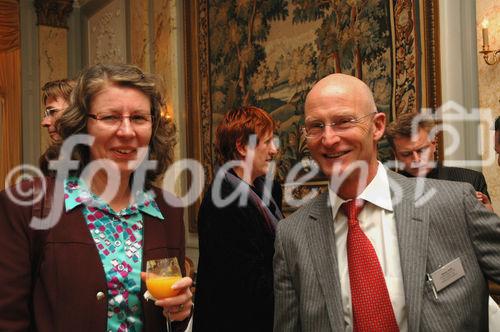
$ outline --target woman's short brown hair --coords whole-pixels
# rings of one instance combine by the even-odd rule
[[[146,184],[148,188],[158,177],[164,173],[173,160],[173,148],[175,144],[175,128],[172,121],[162,116],[161,112],[164,102],[158,78],[152,74],[143,73],[139,67],[123,64],[96,64],[82,71],[78,78],[70,100],[70,106],[56,122],[58,132],[63,140],[74,134],[87,134],[87,122],[93,97],[102,90],[111,85],[136,89],[148,97],[151,103],[151,113],[153,117],[152,134],[149,146],[149,159],[158,161],[156,170],[147,171]],[[71,174],[78,176],[90,161],[90,150],[88,145],[78,145],[73,150],[72,159],[80,161],[79,169]],[[57,156],[63,141],[59,141],[49,148],[56,150]]]
[[[237,144],[247,145],[249,140],[250,135],[255,134],[257,137],[257,145],[260,138],[267,133],[272,133],[278,127],[272,118],[266,111],[254,106],[244,106],[226,113],[216,130],[215,137],[215,151],[218,164],[221,165],[231,160],[237,160],[242,158],[237,149]]]
[[[61,98],[68,102],[69,102],[71,93],[73,89],[76,84],[76,80],[62,79],[60,80],[56,80],[45,83],[41,90],[42,92],[42,100],[44,105],[46,104],[48,99],[54,99]]]

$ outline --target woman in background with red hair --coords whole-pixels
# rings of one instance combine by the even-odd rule
[[[220,168],[214,181],[205,195],[198,214],[199,248],[200,253],[198,270],[193,331],[272,331],[274,303],[272,263],[274,252],[275,226],[282,216],[278,203],[270,196],[272,180],[261,190],[264,177],[270,170],[270,164],[277,152],[277,148],[274,141],[274,132],[276,125],[268,113],[256,107],[243,107],[227,113],[217,128],[215,138],[215,150]]]

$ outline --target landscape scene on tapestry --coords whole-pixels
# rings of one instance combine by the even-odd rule
[[[300,161],[306,169],[310,160],[301,131],[305,96],[315,81],[331,73],[340,72],[356,76],[366,82],[373,92],[378,109],[387,113],[390,119],[393,85],[391,78],[392,66],[390,0],[339,0],[335,1],[297,0],[282,1],[276,0],[209,0],[209,48],[212,124],[213,131],[226,111],[242,105],[255,105],[264,109],[279,123],[278,133],[280,144],[277,175],[283,181],[290,168]]]

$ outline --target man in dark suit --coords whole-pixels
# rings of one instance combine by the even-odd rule
[[[488,289],[485,277],[500,281],[500,218],[483,206],[475,197],[475,190],[470,184],[421,178],[407,178],[385,169],[377,159],[377,144],[385,130],[385,114],[377,112],[371,91],[361,80],[344,74],[333,74],[316,83],[307,96],[305,104],[305,133],[307,144],[313,158],[330,181],[328,192],[319,195],[290,216],[278,224],[274,255],[275,331],[488,331]]]
[[[500,116],[495,119],[494,130],[495,130],[494,143],[494,147],[495,151],[498,155],[498,164],[500,167]]]
[[[400,174],[409,177],[414,177],[418,176],[435,179],[463,182],[469,183],[476,189],[476,197],[486,206],[491,209],[491,205],[485,179],[482,173],[470,169],[454,167],[447,167],[435,161],[436,146],[435,129],[435,122],[431,117],[418,113],[410,112],[400,114],[397,119],[389,124],[385,132],[386,137],[394,153]]]

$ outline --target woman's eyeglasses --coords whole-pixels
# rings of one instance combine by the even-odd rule
[[[87,114],[88,117],[98,121],[105,126],[114,127],[121,125],[124,119],[128,119],[132,126],[141,127],[145,126],[149,126],[152,124],[154,117],[150,114],[136,114],[128,115],[110,114],[106,114]]]
[[[48,108],[44,110],[44,118],[50,117],[54,117],[57,113],[62,111],[62,110],[55,108]]]

